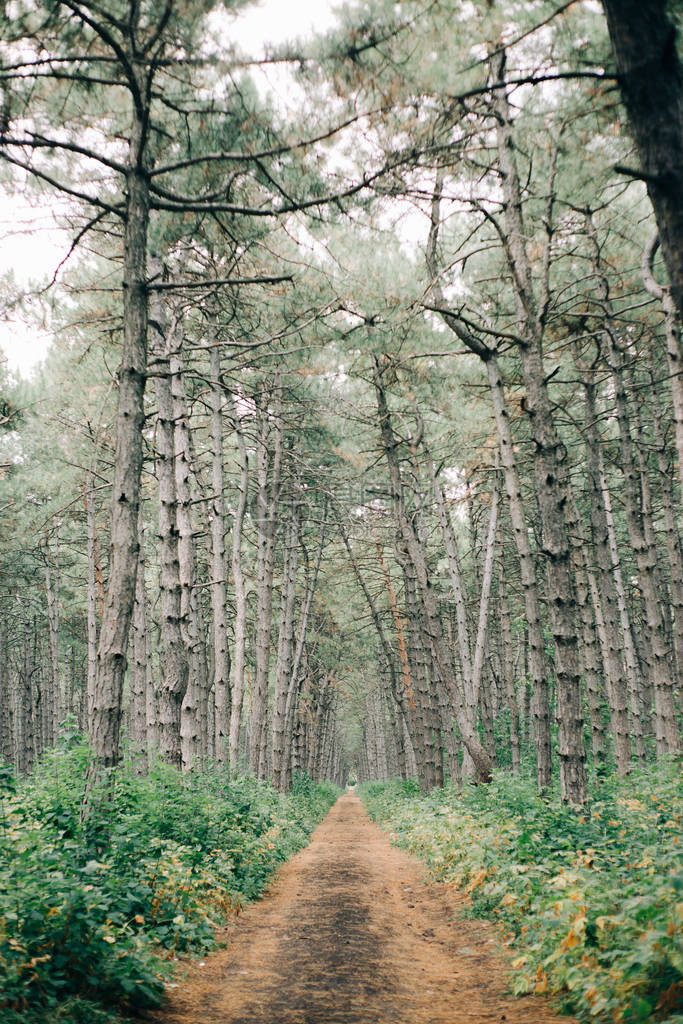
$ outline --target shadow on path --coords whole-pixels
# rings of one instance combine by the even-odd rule
[[[340,798],[313,836],[310,845],[284,866],[265,897],[245,910],[235,926],[226,932],[228,948],[205,958],[204,967],[189,965],[187,975],[169,994],[168,1004],[151,1017],[158,1024],[486,1024],[504,1021],[508,1024],[553,1024],[559,1020],[541,998],[514,998],[507,993],[508,978],[494,930],[486,923],[457,918],[464,905],[452,888],[424,881],[424,869],[417,860],[391,846],[388,837],[370,822],[359,799],[349,793]]]

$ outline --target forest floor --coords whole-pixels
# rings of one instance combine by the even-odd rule
[[[359,799],[349,792],[340,798],[312,837],[311,843],[283,867],[264,897],[244,910],[235,924],[218,937],[227,946],[197,963],[188,963],[169,990],[167,1003],[147,1019],[159,1024],[486,1024],[503,1021],[509,1024],[552,1024],[560,1020],[541,997],[512,997],[508,990],[509,972],[495,930],[485,922],[464,918],[465,898],[451,887],[426,880],[424,865],[391,845],[387,836],[369,820]]]

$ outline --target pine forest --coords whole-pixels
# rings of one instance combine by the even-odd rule
[[[683,1024],[683,878],[680,783],[683,647],[683,7],[680,0],[140,0],[5,0],[0,38],[0,960],[0,1024],[247,1024],[482,1024],[486,1021]],[[43,338],[42,363],[24,370],[20,354],[32,338]]]

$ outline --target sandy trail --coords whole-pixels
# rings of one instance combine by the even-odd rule
[[[540,997],[517,999],[507,994],[507,973],[493,929],[485,923],[457,918],[463,902],[449,887],[425,881],[423,866],[416,859],[392,847],[386,835],[369,820],[360,801],[349,793],[340,798],[313,836],[310,845],[284,866],[265,897],[245,910],[234,927],[227,930],[227,948],[205,958],[203,967],[192,964],[164,1007],[151,1016],[159,1024],[476,1024],[505,1021],[509,1024],[553,1024],[559,1020]]]

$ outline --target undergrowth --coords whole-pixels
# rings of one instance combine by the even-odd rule
[[[119,1013],[159,1005],[176,952],[212,948],[214,928],[261,893],[276,867],[300,848],[336,798],[335,787],[298,779],[291,794],[283,795],[251,777],[230,775],[218,769],[182,775],[166,765],[156,763],[145,777],[122,767],[104,807],[82,827],[79,818],[89,751],[74,737],[47,755],[31,777],[17,785],[9,770],[0,768],[0,1020],[6,1024],[109,1024]]]
[[[422,797],[412,782],[375,783],[363,786],[359,792],[373,818],[392,833],[396,842],[427,861],[436,877],[454,884],[470,896],[472,914],[495,920],[512,952],[513,992],[551,993],[562,1010],[585,1022],[625,1024],[653,1021],[683,1024],[683,863],[681,859],[681,793],[679,768],[658,766],[656,775],[642,770],[621,781],[611,777],[595,785],[589,810],[576,814],[557,799],[539,800],[530,781],[499,772],[490,785],[459,793],[447,788]]]

